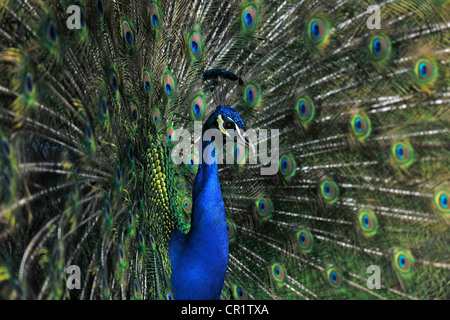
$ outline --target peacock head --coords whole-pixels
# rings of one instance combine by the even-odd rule
[[[211,114],[205,123],[203,127],[203,133],[207,130],[211,129],[215,129],[220,131],[224,139],[234,139],[232,134],[236,133],[237,140],[253,152],[255,151],[254,145],[246,132],[244,121],[236,110],[229,106],[223,106],[219,105],[216,109],[213,114]]]

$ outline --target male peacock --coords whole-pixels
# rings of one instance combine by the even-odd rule
[[[0,10],[0,297],[11,299],[448,299],[450,278],[449,221],[449,55],[449,0],[358,0],[212,1],[18,0],[2,0]],[[209,152],[200,164],[198,160],[212,142],[193,139],[198,148],[184,155],[185,165],[172,161],[178,142],[173,136],[184,130],[193,133],[197,121],[204,121],[203,129],[219,129],[225,139],[230,128],[243,134],[246,128],[280,130],[272,140],[260,132],[255,147],[269,146],[271,155],[279,154],[278,173],[264,176],[260,172],[269,163],[249,163],[248,139],[234,145],[235,164],[218,164],[213,160],[223,153]],[[67,266],[78,266],[81,273],[81,289],[67,287]],[[379,18],[381,29],[374,29],[368,7],[375,4],[374,19]]]

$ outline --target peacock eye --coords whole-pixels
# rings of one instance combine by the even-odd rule
[[[230,121],[226,121],[224,124],[224,128],[227,129],[234,129],[234,123]]]
[[[250,5],[246,7],[242,13],[242,23],[245,31],[248,32],[253,32],[255,31],[259,16],[257,7],[253,5]]]
[[[48,25],[47,30],[47,37],[53,44],[57,39],[57,30],[55,24],[52,22],[51,21]]]
[[[26,88],[28,93],[32,93],[33,91],[33,81],[31,75],[27,74],[26,77]]]
[[[154,3],[151,3],[150,6],[150,13],[151,25],[154,30],[158,30],[160,26],[160,10],[158,6]]]
[[[86,22],[85,19],[85,18],[84,14],[82,10],[80,10],[80,23],[82,27],[84,27]]]
[[[152,23],[155,28],[159,27],[158,26],[158,16],[155,14],[153,14],[152,17]]]
[[[317,44],[321,43],[322,42],[326,39],[328,32],[328,28],[327,24],[325,20],[321,18],[313,18],[309,23],[309,27],[308,32],[310,39]]]
[[[414,71],[418,81],[421,86],[426,86],[424,85],[432,84],[436,79],[438,75],[438,67],[435,61],[432,60],[428,58],[420,58],[416,63]]]
[[[102,0],[98,0],[97,5],[97,9],[99,14],[102,15],[103,15],[104,9],[103,5]]]

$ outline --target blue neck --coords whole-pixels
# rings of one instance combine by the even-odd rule
[[[195,232],[208,232],[220,226],[226,225],[225,211],[222,196],[219,179],[217,163],[208,152],[207,157],[203,157],[202,162],[199,166],[194,182],[193,191],[193,207],[191,221],[191,231],[199,230]],[[202,155],[206,147],[212,143],[208,141],[202,143]]]
[[[170,256],[172,264],[172,276],[171,281],[175,299],[219,299],[224,282],[228,259],[228,235],[224,205],[219,180],[217,162],[208,162],[208,158],[204,158],[198,169],[193,188],[193,202],[191,222],[191,229],[187,237],[175,236],[170,245]],[[203,142],[202,147],[202,154],[208,143]]]

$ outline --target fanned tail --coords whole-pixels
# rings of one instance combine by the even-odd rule
[[[256,130],[260,152],[264,142],[269,148],[266,162],[259,153],[258,163],[250,163],[249,152],[237,144],[234,150],[237,162],[219,167],[221,187],[227,217],[230,246],[227,275],[221,299],[448,299],[449,251],[449,87],[449,2],[444,0],[356,1],[206,1],[62,1],[14,0],[0,3],[0,296],[9,299],[175,299],[170,282],[171,269],[168,247],[172,230],[189,233],[192,187],[198,164],[196,150],[183,155],[186,163],[176,165],[172,160],[176,133],[183,128],[194,136],[195,121],[205,121],[218,104],[233,106],[245,120],[247,128]],[[71,266],[78,266],[83,280],[78,290],[71,290],[66,283]],[[369,29],[369,4],[379,7],[381,29]],[[230,72],[227,77],[201,78],[205,71],[215,69]],[[261,169],[270,166],[270,155],[274,156],[276,174],[263,175]],[[73,5],[74,18],[66,10]]]

